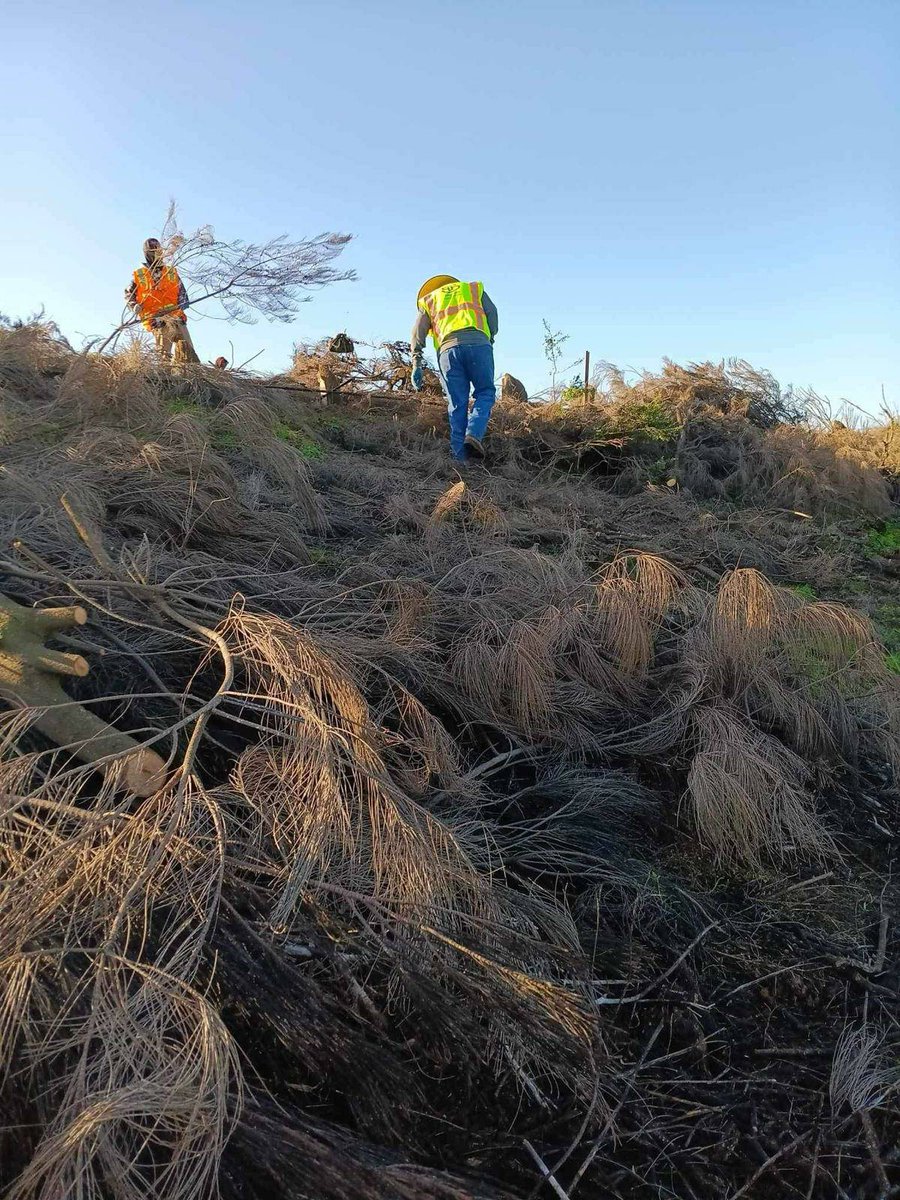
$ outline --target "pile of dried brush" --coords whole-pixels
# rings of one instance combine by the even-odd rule
[[[854,427],[828,419],[826,404],[813,394],[799,395],[783,390],[767,372],[755,370],[743,361],[682,366],[668,362],[660,375],[647,374],[631,385],[613,368],[605,369],[588,405],[583,405],[577,393],[568,401],[540,406],[508,405],[501,419],[503,433],[515,435],[516,449],[532,462],[589,471],[603,483],[620,491],[641,490],[650,482],[682,487],[696,497],[727,500],[802,513],[886,516],[900,497],[900,418],[885,411],[882,423]]]
[[[70,696],[166,759],[167,785],[143,799],[123,789],[114,763],[102,773],[41,738],[37,712],[9,706],[0,728],[0,1181],[10,1197],[227,1198],[701,1197],[887,1195],[897,1184],[897,891],[892,863],[900,814],[900,688],[865,617],[773,585],[756,568],[821,581],[845,575],[853,550],[786,516],[713,509],[665,488],[618,496],[531,467],[524,414],[494,474],[453,482],[436,408],[356,402],[328,408],[221,372],[161,375],[136,352],[110,360],[75,357],[43,327],[0,332],[0,592],[26,606],[84,605],[90,621],[59,644],[90,661],[90,673],[67,684]]]
[[[409,343],[401,342],[383,343],[367,355],[358,351],[356,344],[343,333],[329,339],[323,339],[317,343],[301,343],[295,346],[290,371],[283,377],[284,383],[293,382],[311,390],[318,390],[321,397],[332,400],[354,393],[409,391],[412,365]],[[424,369],[424,392],[432,399],[440,395],[440,383],[437,375],[427,364]]]

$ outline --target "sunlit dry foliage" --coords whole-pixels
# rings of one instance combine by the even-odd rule
[[[608,423],[654,400],[688,421],[735,422],[740,473],[781,436],[785,397],[744,367],[674,369],[633,386],[609,373],[594,412],[500,410],[501,446],[491,471],[458,481],[447,459],[437,402],[367,395],[320,403],[264,380],[197,367],[176,380],[134,351],[76,358],[45,326],[0,331],[0,590],[24,604],[83,603],[91,612],[76,649],[91,662],[71,696],[164,756],[167,784],[149,799],[122,793],[116,772],[100,775],[36,733],[33,710],[0,713],[0,1178],[12,1197],[199,1200],[219,1189],[225,1200],[527,1196],[539,1181],[520,1145],[537,1138],[546,1157],[570,1185],[596,1139],[608,1137],[578,1183],[585,1195],[732,1195],[761,1164],[742,1122],[749,1088],[768,1121],[815,1127],[829,1090],[835,1120],[863,1111],[877,1124],[892,1086],[880,1027],[841,1038],[831,1071],[771,1079],[753,1070],[755,1050],[791,1036],[799,1000],[773,990],[792,979],[824,998],[815,1013],[830,1050],[845,1022],[843,1012],[888,875],[879,848],[892,838],[891,765],[900,762],[900,697],[875,625],[860,613],[772,581],[839,577],[861,561],[849,536],[778,511],[702,503],[683,490],[632,473],[627,490],[603,475],[623,446]],[[596,422],[583,477],[558,473],[589,420]],[[699,1157],[693,1116],[698,1113],[730,1155]],[[804,1195],[811,1166],[779,1163]],[[672,453],[684,466],[692,454],[689,435]],[[815,496],[839,477],[823,466]]]

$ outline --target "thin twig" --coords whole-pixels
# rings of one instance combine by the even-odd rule
[[[878,1141],[870,1113],[866,1110],[861,1110],[858,1115],[863,1128],[866,1144],[879,1186],[879,1194],[876,1200],[884,1200],[890,1190],[890,1182],[879,1150]]]
[[[611,1111],[598,1136],[576,1173],[569,1187],[570,1193],[572,1193],[594,1160],[608,1134],[613,1127],[615,1120],[625,1103],[627,1095],[624,1091],[622,1096],[615,1108]],[[660,1019],[643,1050],[639,1060],[629,1073],[626,1083],[626,1090],[630,1088],[644,1064],[664,1025],[664,1021]]]
[[[752,1053],[757,1057],[770,1058],[794,1058],[828,1056],[833,1052],[829,1049],[810,1047],[791,1047],[783,1046],[771,1048],[755,1048]]]
[[[642,1000],[661,983],[670,976],[709,932],[721,924],[721,921],[713,921],[704,928],[693,940],[671,965],[670,967],[638,993],[620,998],[613,998],[603,997],[595,998],[594,1003],[604,1006],[620,1006]]]
[[[861,960],[850,957],[834,958],[832,961],[837,968],[851,967],[868,975],[877,975],[883,970],[886,956],[887,934],[889,922],[889,916],[887,912],[882,912],[879,927],[878,939],[875,958],[870,963],[866,963]]]
[[[533,1146],[527,1139],[523,1139],[523,1143],[526,1149],[532,1157],[546,1182],[548,1183],[556,1195],[562,1200],[570,1200],[568,1193],[564,1190]]]
[[[787,1155],[792,1152],[808,1138],[810,1131],[804,1131],[769,1157],[738,1190],[729,1196],[727,1200],[736,1200],[745,1195],[774,1164]]]

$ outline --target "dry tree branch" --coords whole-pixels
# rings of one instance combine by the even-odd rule
[[[210,225],[202,226],[186,237],[178,227],[177,207],[174,201],[169,206],[161,240],[165,260],[178,271],[189,290],[197,292],[189,301],[191,309],[210,300],[218,300],[228,322],[254,323],[260,315],[270,321],[288,322],[295,317],[301,304],[311,298],[307,293],[336,282],[352,280],[356,277],[353,270],[339,271],[332,265],[353,235],[330,232],[299,240],[289,240],[285,234],[261,243],[252,243],[237,239],[226,241],[218,238]],[[102,353],[123,331],[140,323],[141,317],[135,316],[123,322],[101,343],[97,352]]]

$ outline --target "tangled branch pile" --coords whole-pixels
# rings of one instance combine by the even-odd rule
[[[0,1179],[11,1197],[256,1198],[615,1196],[736,1196],[884,1194],[898,1182],[894,1002],[900,974],[892,865],[899,811],[900,692],[872,625],[862,613],[773,584],[764,575],[835,586],[860,564],[851,537],[776,512],[713,506],[667,486],[607,490],[546,469],[570,429],[563,413],[498,412],[506,439],[494,474],[453,482],[436,403],[357,397],[328,405],[218,372],[162,375],[138,356],[76,357],[40,325],[0,332],[0,592],[19,606],[82,606],[89,617],[56,643],[91,664],[66,682],[69,701],[163,758],[165,784],[147,797],[124,786],[115,751],[85,764],[84,746],[46,741],[46,712],[8,687],[0,734]]]
[[[412,366],[409,343],[400,342],[384,343],[368,356],[343,333],[331,339],[323,339],[317,343],[301,343],[295,347],[291,369],[284,379],[318,392],[326,400],[355,393],[401,392],[409,389]],[[433,400],[440,395],[440,384],[437,374],[429,367],[424,368],[426,398]]]
[[[590,389],[591,403],[583,406],[579,389],[569,401],[531,409],[522,449],[532,460],[588,469],[624,490],[670,481],[699,498],[732,501],[811,514],[827,513],[884,516],[891,512],[900,495],[900,419],[886,411],[883,423],[854,427],[831,419],[826,403],[811,393],[799,395],[781,389],[772,376],[737,360],[684,367],[667,361],[661,375],[648,374],[630,386],[621,372],[609,366],[602,372],[601,385]],[[522,412],[512,409],[513,426],[521,423]]]

